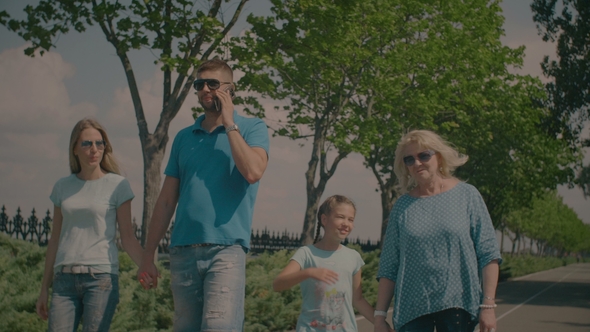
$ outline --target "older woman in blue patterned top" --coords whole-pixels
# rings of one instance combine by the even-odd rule
[[[460,154],[433,131],[417,130],[408,133],[401,139],[396,150],[394,169],[403,193],[396,202],[391,212],[381,256],[378,274],[379,285],[375,316],[375,331],[387,331],[385,317],[395,291],[393,320],[396,331],[432,332],[436,326],[436,332],[472,332],[479,320],[480,332],[495,332],[496,327],[495,306],[495,295],[501,258],[492,223],[484,201],[476,188],[452,176],[452,172],[467,161],[468,157]]]

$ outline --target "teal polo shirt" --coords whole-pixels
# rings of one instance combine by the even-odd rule
[[[165,170],[165,175],[180,179],[179,197],[170,247],[204,243],[227,245],[239,244],[248,250],[250,245],[251,228],[253,211],[258,189],[259,183],[249,184],[239,171],[233,159],[228,138],[222,125],[209,133],[200,126],[205,117],[201,115],[193,125],[180,131],[174,139],[169,161]],[[269,153],[269,139],[267,127],[261,119],[241,117],[234,110],[234,120],[247,144],[251,147],[260,147]]]

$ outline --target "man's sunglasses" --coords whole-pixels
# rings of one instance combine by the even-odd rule
[[[417,154],[417,158],[419,159],[421,163],[428,162],[431,158],[432,156],[436,154],[436,152],[432,150],[427,150]],[[414,165],[416,160],[415,157],[410,155],[403,158],[403,161],[405,165],[409,167]]]
[[[91,141],[89,140],[85,140],[81,142],[80,146],[84,149],[89,149],[94,145],[92,144],[96,145],[97,150],[104,150],[106,146],[106,141],[102,140]]]
[[[199,91],[203,90],[203,89],[206,83],[208,87],[211,90],[216,90],[220,88],[221,84],[231,84],[231,82],[220,82],[219,80],[215,79],[198,79],[194,81],[193,85],[196,90]]]

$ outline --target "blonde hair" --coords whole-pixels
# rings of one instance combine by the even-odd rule
[[[409,144],[416,143],[422,149],[430,149],[436,152],[436,156],[439,158],[440,166],[439,172],[443,178],[449,178],[457,167],[464,165],[468,161],[468,156],[459,153],[452,145],[437,134],[432,131],[426,130],[414,130],[409,132],[400,139],[395,152],[394,171],[400,186],[399,190],[402,194],[408,191],[417,184],[411,176],[408,169],[403,161],[404,155],[404,150]]]
[[[74,153],[74,148],[79,142],[79,138],[83,130],[90,128],[93,128],[100,132],[102,138],[106,143],[102,159],[100,163],[101,169],[107,172],[118,174],[120,174],[120,172],[118,164],[112,153],[113,150],[105,130],[96,120],[89,118],[85,118],[76,123],[71,134],[69,148],[69,159],[70,169],[73,174],[79,173],[81,170],[81,165],[78,158]]]
[[[317,243],[319,239],[321,224],[321,215],[329,215],[336,206],[342,204],[347,204],[353,207],[356,213],[356,207],[353,201],[346,197],[341,195],[334,195],[327,198],[321,205],[318,210],[317,215],[317,224],[316,233],[314,239],[314,243]]]

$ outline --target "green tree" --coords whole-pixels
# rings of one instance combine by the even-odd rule
[[[334,174],[338,165],[351,151],[351,144],[359,136],[358,125],[351,116],[356,105],[366,101],[368,97],[358,92],[368,89],[362,86],[361,80],[370,66],[376,68],[383,65],[381,53],[387,53],[389,31],[394,30],[394,18],[398,16],[393,2],[384,0],[353,1],[309,0],[273,0],[272,14],[268,17],[247,17],[253,29],[239,40],[240,45],[232,49],[232,55],[245,75],[240,81],[246,88],[259,93],[265,98],[288,102],[279,115],[285,117],[271,127],[276,135],[286,136],[294,140],[311,140],[312,151],[305,176],[306,182],[307,202],[301,241],[305,244],[312,241],[317,208],[328,181]],[[263,105],[256,98],[246,98],[245,102],[250,112],[260,115],[266,114]]]
[[[530,206],[519,209],[511,212],[506,219],[507,226],[516,234],[527,237],[533,241],[537,241],[537,253],[542,256],[546,251],[547,247],[554,249],[560,255],[567,252],[576,252],[588,250],[588,244],[590,241],[590,233],[587,226],[582,222],[574,211],[564,203],[562,197],[558,196],[555,190],[549,190],[535,198]]]
[[[502,227],[503,216],[510,210],[531,202],[532,197],[546,188],[554,188],[558,183],[567,182],[574,174],[565,166],[577,157],[564,150],[564,143],[541,126],[549,115],[539,102],[545,95],[540,81],[531,77],[511,74],[507,68],[522,65],[524,47],[512,49],[503,45],[501,41],[503,20],[498,2],[474,1],[467,3],[460,1],[435,2],[398,0],[396,10],[399,18],[389,41],[391,49],[383,60],[388,64],[368,71],[365,80],[373,82],[366,94],[372,97],[357,112],[362,134],[355,149],[364,155],[366,164],[376,176],[381,194],[383,223],[382,236],[385,231],[390,210],[397,195],[395,185],[397,181],[392,166],[397,142],[404,132],[411,129],[431,129],[445,137],[462,152],[470,156],[469,162],[458,170],[457,175],[478,187],[487,203],[496,227]],[[367,112],[369,101],[373,103],[372,112]]]
[[[134,107],[143,155],[144,169],[144,185],[142,237],[141,242],[145,242],[147,231],[155,202],[159,193],[161,182],[161,166],[169,138],[168,131],[170,123],[177,114],[191,88],[192,83],[196,77],[196,66],[203,61],[215,55],[221,42],[235,24],[247,0],[237,0],[229,4],[221,0],[205,0],[201,2],[192,0],[131,0],[126,2],[103,0],[42,0],[34,7],[29,5],[24,8],[28,18],[21,20],[10,19],[10,15],[5,11],[0,12],[0,23],[26,40],[33,44],[24,51],[28,56],[35,56],[37,49],[40,55],[54,47],[58,36],[74,30],[81,33],[91,26],[98,25],[109,43],[113,46],[124,70]],[[153,132],[149,131],[132,64],[129,56],[130,52],[144,48],[151,50],[156,56],[155,64],[160,64],[164,75],[162,85],[162,109],[158,123]]]
[[[538,31],[545,42],[557,42],[557,61],[546,55],[541,65],[545,76],[553,80],[545,85],[550,97],[547,104],[554,117],[562,120],[560,126],[556,126],[554,130],[562,135],[571,137],[573,141],[577,141],[583,127],[590,119],[590,5],[588,1],[574,0],[534,0],[531,5],[533,13],[533,19],[537,24]],[[590,196],[590,164],[578,175],[578,182],[586,196]],[[590,142],[588,138],[582,145],[590,148]]]

